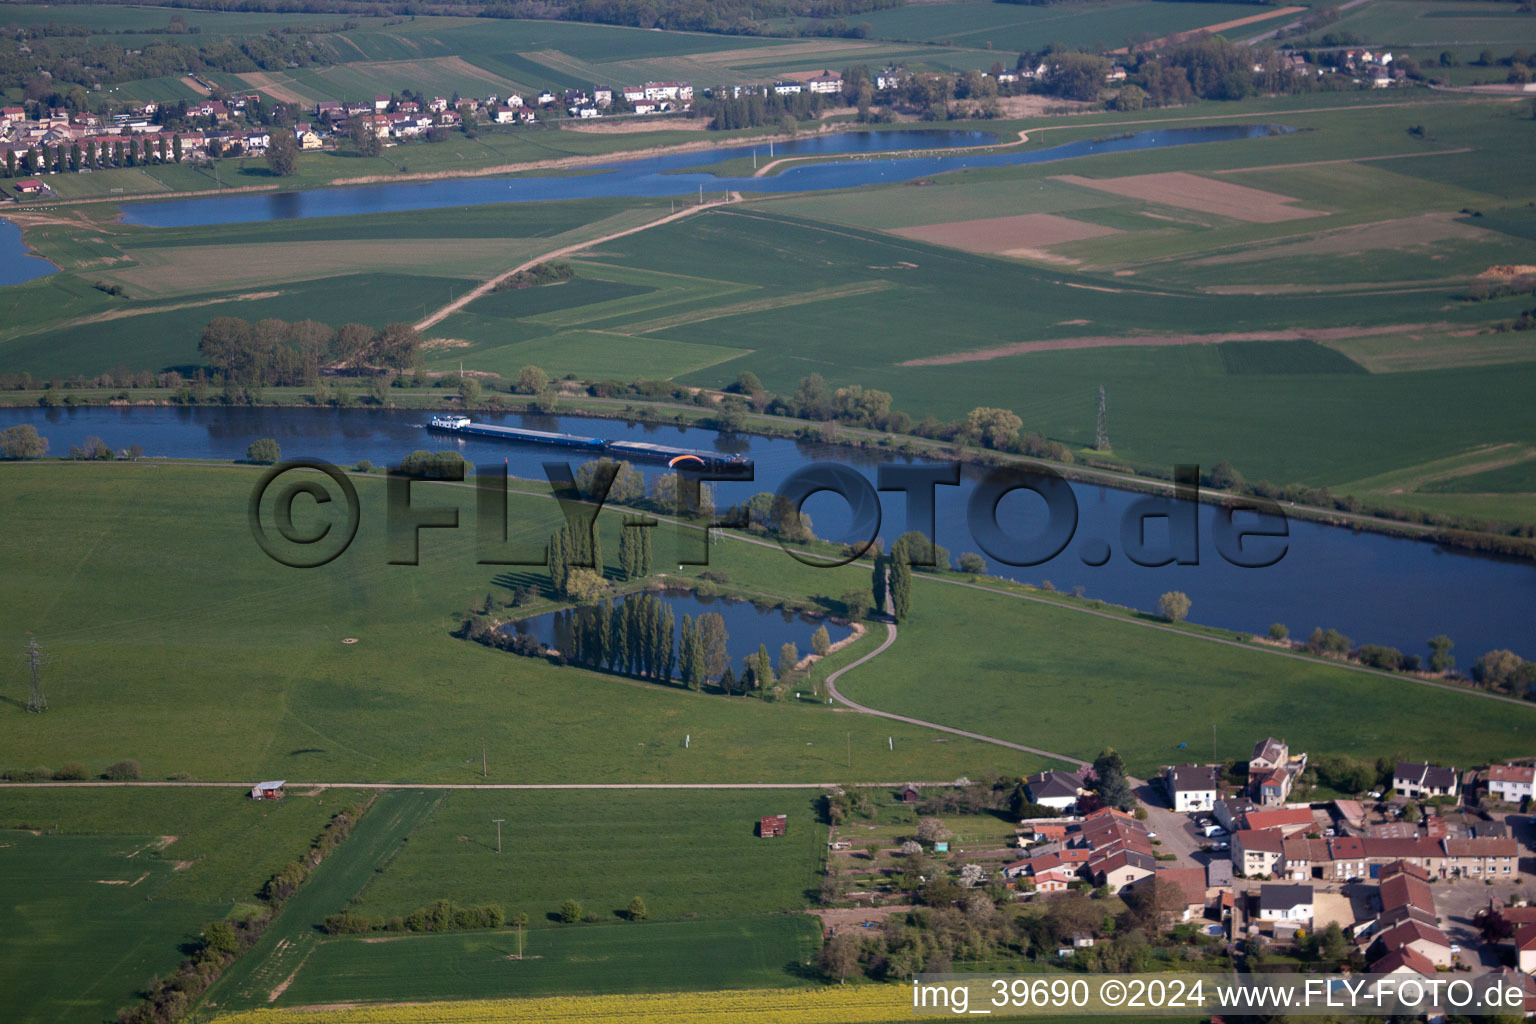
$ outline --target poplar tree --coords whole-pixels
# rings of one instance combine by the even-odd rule
[[[663,680],[672,680],[675,665],[677,648],[674,641],[675,625],[675,615],[670,605],[662,604],[659,620],[660,653],[659,674]]]
[[[883,553],[877,553],[872,567],[872,584],[873,604],[877,612],[883,613],[886,609],[886,601],[888,588],[887,562]]]
[[[899,543],[893,547],[891,558],[889,586],[893,615],[897,622],[905,620],[910,610],[912,572],[908,550],[905,544]]]
[[[551,536],[548,548],[548,570],[552,586],[557,596],[564,596],[570,571],[569,554],[567,547],[567,531],[563,528]]]
[[[692,689],[697,689],[695,677],[696,655],[696,636],[692,616],[685,614],[682,618],[678,651],[678,667],[679,675],[684,685]]]

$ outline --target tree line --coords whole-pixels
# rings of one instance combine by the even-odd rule
[[[337,328],[309,319],[290,323],[273,317],[252,323],[240,317],[216,317],[204,327],[199,340],[199,353],[215,374],[249,386],[278,386],[314,383],[328,365],[345,371],[406,370],[419,364],[422,337],[410,323],[394,322],[377,329],[353,322]]]

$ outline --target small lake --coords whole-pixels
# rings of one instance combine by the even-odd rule
[[[592,165],[593,174],[460,179],[170,201],[123,204],[123,223],[155,227],[186,226],[379,213],[488,204],[607,197],[663,198],[698,194],[701,187],[706,198],[726,192],[793,193],[902,182],[961,169],[1031,164],[1099,154],[1264,137],[1291,130],[1268,125],[1226,125],[1150,130],[1032,150],[876,158],[872,154],[897,150],[973,147],[996,141],[991,134],[972,131],[879,131],[839,133],[775,144],[774,158],[863,154],[860,159],[793,166],[765,177],[726,177],[686,170],[756,155],[767,163],[767,145],[732,147]]]
[[[1289,523],[1289,551],[1279,563],[1264,569],[1244,569],[1219,558],[1212,545],[1213,507],[1199,509],[1200,564],[1145,567],[1124,558],[1119,541],[1121,521],[1138,494],[1081,482],[1072,485],[1080,517],[1076,540],[1057,557],[1038,567],[1012,567],[989,560],[989,573],[1031,583],[1049,580],[1061,591],[1081,586],[1089,597],[1150,611],[1161,593],[1175,588],[1190,595],[1192,622],[1259,633],[1278,620],[1303,637],[1317,626],[1337,628],[1358,643],[1379,643],[1427,656],[1426,638],[1443,632],[1453,638],[1461,668],[1489,649],[1506,648],[1536,658],[1530,610],[1536,606],[1536,564],[1491,558],[1433,544],[1304,521]],[[387,409],[120,407],[0,408],[0,428],[31,422],[58,456],[94,434],[118,451],[138,443],[151,456],[240,460],[252,439],[276,438],[285,458],[313,456],[347,467],[365,459],[377,465],[396,464],[411,451],[455,449],[479,466],[504,462],[513,476],[542,480],[545,460],[579,465],[584,456],[573,450],[447,435],[425,429],[426,412]],[[749,457],[754,463],[754,481],[712,484],[719,508],[778,487],[794,471],[816,461],[839,462],[873,481],[878,462],[909,459],[842,446],[723,433],[703,428],[561,416],[477,413],[475,419],[535,429],[659,443]],[[979,550],[966,523],[967,502],[983,472],[966,466],[959,486],[936,487],[936,539],[954,555]],[[804,505],[819,536],[851,540],[848,508],[836,495],[818,494]],[[1003,498],[998,518],[1023,537],[1043,520],[1044,503],[1025,491]],[[882,535],[888,543],[907,528],[902,493],[881,492]],[[1114,550],[1104,565],[1090,566],[1079,556],[1083,538],[1104,538]],[[648,479],[668,470],[656,463],[634,464]]]
[[[759,645],[766,645],[776,671],[781,645],[793,642],[800,657],[812,652],[812,636],[818,627],[825,625],[833,644],[851,635],[851,628],[828,619],[721,597],[702,596],[691,592],[672,591],[655,595],[659,602],[672,610],[674,618],[674,649],[685,614],[696,620],[704,614],[717,613],[723,618],[728,638],[726,645],[733,670],[738,677],[742,674],[743,659],[757,652]],[[549,613],[509,623],[501,628],[501,632],[524,636],[563,652],[572,651],[571,634],[579,618],[592,619],[597,613],[591,606]],[[616,615],[628,597],[613,602]]]
[[[58,268],[48,261],[33,253],[23,242],[21,228],[8,220],[0,219],[0,286],[21,283],[57,272]]]

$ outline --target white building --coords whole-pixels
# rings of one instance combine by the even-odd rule
[[[1218,767],[1206,765],[1169,766],[1166,773],[1165,780],[1173,807],[1176,812],[1185,813],[1213,810],[1217,799]]]
[[[1314,894],[1311,886],[1302,884],[1265,884],[1260,887],[1258,899],[1257,918],[1263,921],[1286,921],[1306,924],[1311,922],[1314,914]]]
[[[1493,765],[1488,770],[1488,791],[1497,799],[1512,803],[1517,803],[1533,795],[1533,782],[1536,782],[1536,766],[1512,765]]]

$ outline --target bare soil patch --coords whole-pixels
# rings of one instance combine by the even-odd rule
[[[1117,229],[1075,220],[1060,215],[1037,213],[951,222],[896,229],[892,233],[902,236],[974,252],[1008,255],[1032,255],[1057,244],[1119,233]]]
[[[463,348],[471,347],[473,343],[467,340],[450,338],[434,338],[423,342],[419,348],[425,350]]]
[[[669,117],[657,120],[646,115],[619,116],[572,122],[563,126],[562,130],[586,134],[610,135],[629,134],[663,131],[707,131],[711,120],[705,118],[681,118]]]
[[[210,96],[211,92],[204,86],[194,78],[190,76],[184,76],[180,78],[180,83],[202,96]]]
[[[1215,180],[1187,172],[1166,172],[1115,178],[1088,178],[1077,175],[1060,175],[1053,179],[1081,187],[1170,206],[1214,214],[1252,223],[1273,223],[1326,215],[1321,211],[1308,210],[1288,205],[1298,201],[1289,196]]]
[[[1237,341],[1315,340],[1321,341],[1447,328],[1452,325],[1409,324],[1368,328],[1354,327],[1299,329],[1201,334],[1096,336],[1030,341],[904,361],[901,366],[947,365],[984,361],[1032,352],[1070,350],[1103,347],[1129,347],[1203,345]]]
[[[864,908],[841,908],[814,910],[810,912],[822,921],[823,927],[829,934],[840,928],[857,928],[868,922],[879,923],[892,914],[905,913],[913,909],[912,905],[892,905],[887,906]]]
[[[309,106],[311,101],[305,96],[278,82],[275,76],[264,72],[246,72],[237,74],[240,79],[257,91],[262,92],[283,103],[293,103],[303,106]]]
[[[1010,118],[1038,117],[1077,113],[1093,108],[1093,104],[1084,102],[1037,95],[1020,95],[1008,97],[999,97],[997,102],[1004,115]]]

